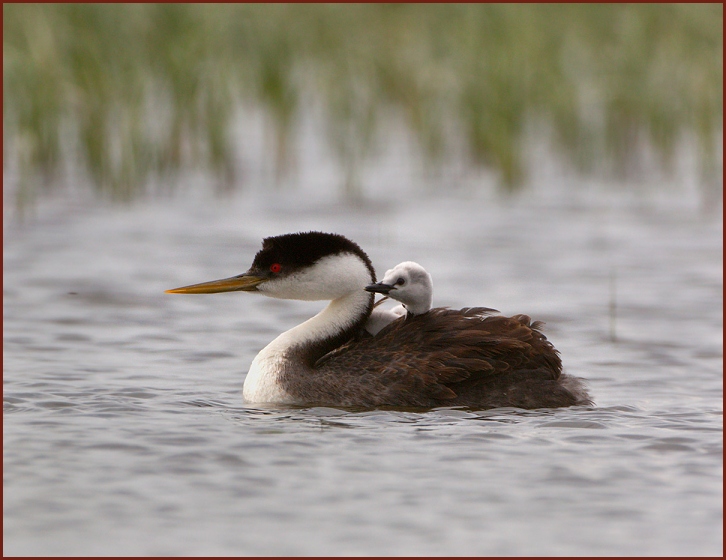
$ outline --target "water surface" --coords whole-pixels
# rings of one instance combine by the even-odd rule
[[[63,202],[24,224],[6,220],[4,252],[4,554],[15,555],[721,555],[722,547],[722,222],[675,198],[639,200],[624,194],[529,196],[512,202],[465,194],[444,198],[431,195],[353,206],[287,193],[274,197],[246,193],[220,202],[200,197],[119,207]],[[280,301],[242,293],[195,296],[166,295],[163,289],[234,275],[246,270],[263,236],[315,228],[347,234],[369,253],[379,274],[402,260],[417,260],[434,275],[435,305],[481,305],[546,321],[545,333],[561,352],[566,371],[587,379],[595,406],[533,411],[502,409],[476,412],[446,408],[423,412],[250,406],[240,397],[244,375],[256,352],[276,335],[318,312],[321,303]]]

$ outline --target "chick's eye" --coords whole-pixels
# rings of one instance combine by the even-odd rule
[[[279,273],[281,270],[282,267],[279,263],[275,263],[270,266],[270,271],[273,273]]]
[[[404,285],[405,283],[405,282],[404,278],[398,278],[395,283],[395,285]]]

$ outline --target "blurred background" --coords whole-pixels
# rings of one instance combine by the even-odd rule
[[[471,188],[513,191],[525,188],[539,170],[531,155],[539,149],[563,171],[621,181],[675,173],[680,156],[701,192],[704,208],[720,199],[722,188],[723,41],[721,4],[593,4],[581,5],[465,4],[443,5],[385,4],[223,4],[4,4],[4,197],[22,205],[51,190],[79,184],[112,200],[128,200],[148,193],[169,192],[194,176],[196,187],[225,191],[255,187],[267,189],[304,187],[312,167],[315,181],[335,195],[353,200],[375,194],[376,168],[390,155],[399,176],[422,187],[444,190],[471,180]]]
[[[720,555],[723,550],[723,4],[3,4],[3,397],[3,553],[13,555],[532,556]],[[242,402],[244,376],[257,352],[275,337],[319,312],[323,302],[293,302],[236,293],[200,297],[167,295],[165,289],[239,274],[248,268],[263,237],[304,230],[334,231],[355,240],[369,254],[379,276],[404,259],[420,262],[434,278],[434,306],[491,306],[506,315],[525,313],[545,322],[544,332],[562,354],[565,372],[586,379],[595,406],[533,411],[501,409],[476,413],[446,408],[423,412],[264,408]]]

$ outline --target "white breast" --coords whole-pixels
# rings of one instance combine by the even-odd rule
[[[279,373],[285,366],[286,361],[275,351],[267,351],[271,344],[257,355],[253,361],[248,372],[243,385],[243,398],[248,403],[271,403],[294,404],[293,400],[284,390],[279,383]]]

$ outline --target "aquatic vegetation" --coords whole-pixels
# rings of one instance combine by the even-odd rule
[[[667,164],[684,133],[696,135],[704,176],[716,173],[723,112],[723,8],[721,4],[458,4],[436,5],[380,4],[4,4],[4,162],[17,166],[25,195],[37,184],[52,185],[59,172],[71,163],[87,173],[99,191],[124,199],[143,191],[150,178],[196,167],[213,171],[223,185],[239,185],[230,126],[240,105],[264,107],[276,142],[276,166],[282,174],[292,171],[294,130],[302,113],[320,107],[330,144],[345,171],[344,188],[350,193],[359,188],[355,173],[371,149],[380,124],[393,112],[401,115],[433,167],[461,148],[471,163],[498,170],[504,188],[521,186],[526,176],[522,144],[528,123],[544,123],[559,151],[583,172],[605,160],[615,169],[626,168],[637,147],[647,141]]]

